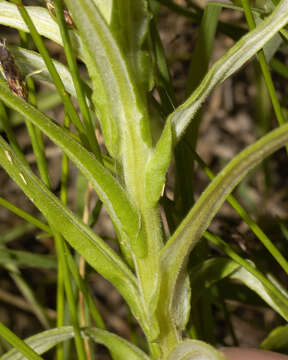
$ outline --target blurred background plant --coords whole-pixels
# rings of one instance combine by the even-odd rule
[[[67,0],[65,9],[60,0],[44,4],[0,1],[1,46],[0,57],[2,77],[0,85],[0,164],[6,172],[1,171],[0,252],[0,348],[3,359],[40,359],[45,351],[45,358],[74,359],[182,359],[188,350],[191,357],[199,351],[210,359],[218,359],[222,356],[206,343],[216,346],[255,346],[287,353],[288,312],[287,283],[287,148],[273,153],[288,142],[287,111],[287,45],[288,1],[262,1],[209,2],[192,0],[102,0]],[[207,187],[209,183],[222,168],[221,174]],[[27,345],[19,339],[31,337]],[[241,180],[233,196],[229,194]]]

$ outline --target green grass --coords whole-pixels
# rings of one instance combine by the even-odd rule
[[[287,75],[281,61],[287,52],[288,0],[269,2],[263,7],[245,0],[228,5],[214,1],[201,8],[190,0],[183,7],[172,0],[66,0],[65,5],[59,0],[55,0],[55,17],[39,4],[32,7],[23,5],[21,0],[0,1],[0,25],[17,28],[21,46],[7,46],[17,65],[27,78],[28,101],[18,97],[10,91],[4,78],[0,80],[0,117],[2,133],[0,137],[0,165],[37,208],[37,213],[30,214],[13,203],[13,199],[0,198],[0,205],[23,219],[30,226],[10,228],[0,239],[1,248],[0,266],[11,278],[42,326],[25,340],[1,322],[0,335],[5,340],[0,359],[39,359],[47,351],[56,359],[93,359],[98,353],[97,343],[105,346],[113,359],[182,359],[199,353],[210,359],[222,359],[223,355],[212,346],[225,345],[215,336],[218,316],[225,318],[227,331],[235,344],[239,344],[225,297],[220,291],[223,285],[232,296],[236,288],[244,306],[253,301],[271,308],[279,325],[288,322],[288,298],[283,279],[288,273],[285,240],[274,241],[273,232],[262,228],[257,221],[257,214],[248,212],[243,205],[249,196],[248,191],[243,198],[230,194],[252,170],[265,177],[267,194],[273,190],[274,175],[269,169],[275,169],[277,159],[270,156],[288,144],[285,94],[276,90],[274,69],[283,88]],[[254,68],[261,69],[247,86],[256,89],[258,132],[261,136],[237,154],[215,176],[196,151],[201,141],[201,128],[206,109],[203,105],[216,87],[229,78],[246,73],[253,58]],[[193,52],[189,54],[183,104],[178,104],[171,75],[173,68],[166,55],[158,30],[164,8],[173,16],[185,19],[199,29]],[[130,332],[130,340],[112,332],[96,301],[88,278],[96,272],[111,283],[121,295],[128,314],[124,321]],[[250,255],[224,237],[208,229],[226,201],[234,208],[238,216],[259,241]],[[46,137],[62,151],[62,160],[59,168],[60,194],[54,192],[51,183],[52,170],[46,152]],[[50,238],[54,248],[44,255],[34,251],[38,246],[17,249],[17,240],[28,231],[34,231],[39,238]],[[15,119],[27,128],[38,171],[32,167],[18,141]],[[260,346],[274,350],[287,347],[286,326],[276,326]],[[94,225],[101,220],[100,211],[102,206],[108,214],[115,233],[112,246],[94,230]],[[227,36],[233,39],[233,46],[214,63],[212,54],[219,37]],[[57,320],[47,318],[48,298],[42,295],[46,280],[53,283],[53,292],[48,296],[56,306]],[[42,270],[45,281],[34,289],[34,278],[27,279],[22,268]],[[59,44],[67,65],[52,58],[49,44],[44,37]],[[225,7],[244,16],[233,24],[220,20]],[[65,116],[55,120],[44,112],[62,104]],[[211,181],[200,194],[197,180],[202,169]],[[77,168],[78,186],[71,189],[70,176],[71,163]],[[38,86],[38,79],[51,83],[56,92],[42,94],[43,86]],[[275,220],[272,225],[286,234],[286,222]],[[78,210],[71,211],[70,192],[74,193]],[[66,10],[72,15],[74,26],[68,26],[65,21]],[[237,231],[227,222],[232,234]],[[47,269],[55,273],[51,280]],[[98,201],[93,201],[96,192]]]

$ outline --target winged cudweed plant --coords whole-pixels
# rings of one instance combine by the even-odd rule
[[[268,9],[250,7],[248,0],[229,7],[244,12],[249,21],[250,30],[243,34],[243,30],[218,20],[224,3],[210,2],[202,9],[195,5],[190,8],[183,8],[172,1],[142,0],[65,0],[66,9],[60,0],[48,1],[48,9],[38,6],[24,6],[21,0],[0,1],[0,24],[18,29],[22,46],[1,46],[0,60],[4,77],[0,82],[1,122],[8,142],[0,136],[0,164],[38,209],[45,220],[36,218],[0,197],[0,204],[55,239],[57,259],[30,253],[13,254],[6,267],[46,330],[23,341],[4,325],[0,323],[0,334],[13,347],[1,359],[42,359],[41,355],[56,346],[57,359],[70,358],[62,345],[65,340],[74,339],[78,359],[93,358],[92,342],[105,345],[114,359],[222,359],[223,355],[206,342],[197,340],[197,325],[190,316],[198,309],[200,296],[205,303],[205,289],[225,277],[240,280],[257,294],[287,322],[288,318],[288,297],[277,282],[270,280],[251,262],[238,255],[220,238],[206,230],[222,204],[228,200],[288,275],[288,265],[286,259],[230,193],[248,173],[270,155],[288,143],[288,124],[285,124],[267,64],[274,57],[265,46],[280,36],[287,49],[288,0],[274,1]],[[232,75],[257,54],[264,70],[276,116],[281,126],[269,132],[232,159],[216,177],[195,152],[201,116],[201,106],[216,86]],[[160,3],[200,24],[199,37],[192,57],[185,102],[177,106],[168,68],[156,24]],[[142,348],[107,330],[85,281],[85,262],[119,291],[145,335],[147,346]],[[50,324],[32,289],[19,274],[21,264],[39,267],[57,267],[57,321]],[[67,206],[67,181],[69,160],[87,180],[86,209],[82,219]],[[41,102],[34,86],[34,78],[55,84],[58,100],[64,104],[65,120],[61,126],[41,110]],[[40,176],[34,174],[18,143],[6,106],[19,114],[27,123]],[[46,136],[63,152],[60,199],[52,191],[42,135]],[[116,253],[92,228],[103,204],[112,221],[120,250]],[[231,49],[207,70],[217,27],[236,40]],[[226,258],[212,257],[207,261],[208,253],[192,268],[187,261],[193,259],[195,246],[205,238],[227,254]],[[184,180],[186,173],[178,173],[174,201],[169,200],[164,190],[168,168],[174,158],[177,171],[187,163],[187,176],[191,184]],[[212,181],[193,205],[194,160],[204,168]],[[51,58],[42,37],[47,38],[63,47],[67,61],[66,66]],[[22,76],[32,74],[27,80],[28,96],[20,96],[12,89],[7,67],[18,85],[22,83]],[[92,188],[100,199],[89,215],[89,198]],[[99,147],[95,129],[99,124],[108,155]],[[172,235],[164,231],[160,210],[162,206]],[[87,80],[79,73],[79,61],[86,65],[89,76]],[[69,327],[63,315],[66,300],[69,308]],[[152,88],[158,89],[159,101],[152,94]],[[10,253],[3,242],[3,253]],[[79,112],[72,99],[77,99]],[[78,256],[72,256],[72,248]]]

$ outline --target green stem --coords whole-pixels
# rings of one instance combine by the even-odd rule
[[[45,148],[43,138],[41,131],[32,124],[29,120],[25,119],[27,129],[30,137],[34,155],[35,155],[37,166],[42,180],[47,187],[51,188],[51,184],[48,170],[48,166],[45,154]],[[31,77],[26,80],[26,84],[28,89],[28,101],[37,108],[37,103],[35,87],[33,79]],[[28,37],[26,33],[19,31],[19,35],[21,40],[21,45],[28,48]]]
[[[18,216],[22,218],[28,222],[34,225],[43,231],[49,234],[51,234],[51,230],[48,225],[47,225],[35,217],[31,215],[19,208],[12,204],[6,200],[4,198],[0,197],[0,205],[6,208]]]
[[[57,327],[59,328],[63,326],[64,326],[65,303],[64,284],[64,277],[63,270],[61,264],[60,258],[59,256],[57,257],[58,261],[57,284],[57,297],[56,301],[57,301],[56,305],[57,315]],[[63,344],[62,342],[58,344],[57,345],[56,356],[57,360],[63,360],[64,356],[64,351]]]
[[[66,91],[62,81],[52,61],[51,57],[46,48],[43,41],[31,19],[31,18],[26,9],[22,4],[21,0],[12,0],[12,2],[16,4],[21,15],[28,28],[32,38],[42,57],[45,62],[46,66],[59,93],[64,104],[66,111],[70,118],[73,123],[79,132],[81,138],[83,142],[87,145],[87,141],[86,136],[83,129],[83,126],[69,95]]]
[[[73,326],[75,333],[75,337],[74,339],[76,347],[78,358],[80,360],[86,360],[85,350],[82,336],[81,335],[78,319],[76,300],[73,292],[72,285],[67,263],[67,252],[66,245],[63,239],[59,233],[55,233],[55,241],[57,253],[62,268],[64,280],[64,285],[70,312]]]
[[[58,247],[56,247],[58,264],[57,289],[57,327],[60,327],[64,325],[65,309],[65,282],[63,264],[61,260],[61,256],[58,252]],[[69,160],[66,154],[64,152],[62,155],[62,167],[60,197],[63,204],[67,204],[68,185],[69,165]],[[62,342],[57,345],[57,353],[56,351],[57,360],[62,360],[64,353],[63,343]],[[69,130],[70,125],[70,121],[68,117],[69,116],[65,116],[64,121],[64,128]]]
[[[95,133],[95,131],[85,96],[84,87],[79,75],[79,72],[76,60],[75,51],[73,51],[67,27],[65,22],[63,10],[62,1],[60,0],[55,0],[55,9],[56,15],[60,29],[61,35],[63,42],[66,57],[67,61],[71,74],[76,93],[79,106],[81,113],[83,117],[86,133],[89,143],[90,147],[96,156],[98,160],[102,162],[102,160],[99,147]]]
[[[0,335],[9,343],[29,360],[45,360],[39,355],[30,347],[23,341],[18,337],[1,322],[0,323]]]
[[[87,304],[89,308],[90,313],[97,327],[102,329],[106,329],[106,327],[101,315],[98,310],[92,297],[89,292],[85,283],[81,277],[76,266],[72,256],[71,257],[71,252],[67,251],[67,260],[70,271],[78,287],[83,294],[85,298]]]
[[[51,188],[51,184],[49,175],[47,162],[45,154],[45,149],[42,134],[40,130],[33,125],[30,121],[26,120],[26,126],[28,131],[36,161],[40,176],[42,180],[48,188]],[[29,101],[32,105],[36,106],[36,101],[34,81],[29,77],[27,80],[28,92],[28,97]]]
[[[279,101],[276,92],[269,69],[265,56],[263,49],[258,52],[258,57],[260,65],[270,97],[275,113],[278,122],[280,126],[285,123],[285,119],[283,115]],[[256,26],[251,9],[250,8],[249,0],[242,0],[242,4],[247,21],[250,30],[254,30]],[[288,146],[286,149],[288,150]]]

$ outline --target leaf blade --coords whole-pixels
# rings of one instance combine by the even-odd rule
[[[135,277],[114,251],[74,214],[58,200],[31,171],[28,167],[24,165],[18,157],[4,140],[0,136],[0,163],[10,176],[39,209],[47,219],[54,227],[70,244],[74,248],[82,255],[91,266],[116,287],[126,300],[135,316],[139,319],[139,322],[145,327],[145,318],[138,292],[138,287]]]
[[[177,140],[179,140],[190,122],[207,97],[217,84],[221,83],[236,71],[248,60],[253,56],[283,27],[288,23],[288,0],[282,0],[269,17],[267,17],[265,21],[238,41],[225,55],[214,64],[199,86],[188,99],[171,114],[168,116],[170,117],[174,127]]]
[[[209,225],[213,217],[219,208],[233,189],[241,180],[247,172],[260,163],[266,157],[288,142],[288,123],[266,135],[236,156],[214,179],[203,193],[162,250],[161,259],[161,268],[162,280],[160,292],[160,300],[158,304],[159,320],[163,322],[168,330],[166,334],[168,341],[170,336],[177,336],[177,330],[173,324],[173,308],[177,305],[176,290],[177,287],[178,292],[183,290],[183,280],[186,266],[186,262],[191,251]]]

